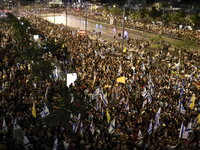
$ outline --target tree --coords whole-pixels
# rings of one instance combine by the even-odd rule
[[[190,17],[193,24],[195,28],[200,28],[200,16],[198,14],[194,14],[196,15],[193,15]]]
[[[121,16],[122,14],[122,10],[118,7],[114,7],[110,9],[111,14],[114,16]]]

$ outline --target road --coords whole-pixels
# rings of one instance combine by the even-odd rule
[[[44,15],[43,13],[42,18],[46,19],[51,22],[54,23],[58,24],[62,24],[66,25],[66,21],[68,27],[79,29],[81,29],[85,30],[85,19],[70,15],[67,15],[67,22],[66,20],[66,15],[64,14],[56,14],[55,17],[55,23],[54,20],[54,14],[47,14],[47,17],[45,13]],[[98,23],[94,21],[88,20],[87,21],[87,31],[90,31],[91,34],[92,30],[94,30],[97,32],[101,32],[101,34],[106,36],[110,38],[113,38],[114,36],[119,39],[122,39],[122,28],[113,26],[113,27],[107,25],[103,23]],[[125,37],[127,38],[129,37],[137,39],[142,39],[143,37],[143,36],[142,32],[138,32],[136,33],[130,32],[127,28],[124,33]],[[118,36],[119,32],[121,35],[121,37]]]

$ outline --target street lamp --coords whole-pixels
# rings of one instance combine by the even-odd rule
[[[124,49],[124,37],[125,27],[125,23],[126,17],[125,16],[127,5],[126,3],[123,8],[123,27],[122,40],[122,49]]]
[[[84,6],[85,4],[85,15],[86,13],[85,20],[85,33],[87,33],[87,3],[85,2]]]

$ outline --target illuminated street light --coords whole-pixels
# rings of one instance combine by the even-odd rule
[[[123,25],[122,38],[122,49],[124,49],[124,39],[125,25],[125,19],[126,21],[125,13],[127,6],[127,4],[125,4],[123,10]]]

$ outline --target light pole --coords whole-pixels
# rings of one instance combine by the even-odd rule
[[[123,31],[122,36],[122,49],[124,49],[124,39],[125,25],[125,16],[127,4],[125,4],[123,10],[123,29],[122,33]]]
[[[66,9],[65,13],[66,17],[66,27],[67,25],[67,15],[68,3],[66,5]]]
[[[87,33],[87,4],[85,2],[85,14],[86,12],[85,21],[85,33]]]
[[[55,23],[55,5],[53,9],[54,9],[54,25]]]

